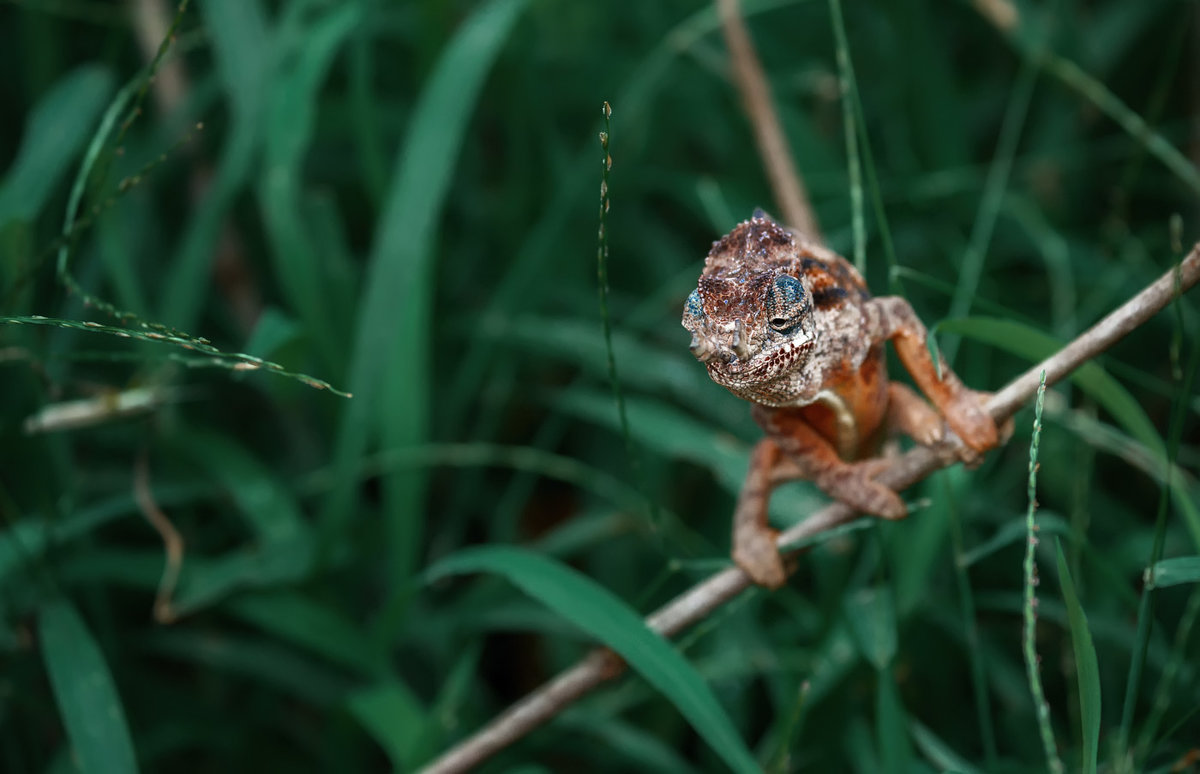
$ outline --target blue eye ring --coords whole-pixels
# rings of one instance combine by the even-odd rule
[[[685,314],[697,318],[704,316],[702,300],[698,289],[691,292],[686,301],[685,306]]]
[[[769,313],[768,323],[773,329],[781,333],[789,333],[797,326],[810,307],[810,301],[801,282],[796,278],[787,274],[780,274],[774,281],[767,294],[765,305]]]

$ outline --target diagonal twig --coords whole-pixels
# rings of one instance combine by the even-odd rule
[[[1055,383],[1141,325],[1166,306],[1175,295],[1191,288],[1200,280],[1200,244],[1196,245],[1182,262],[1054,354],[1026,371],[989,398],[985,408],[998,423],[1007,420],[1036,393],[1043,370],[1047,385]],[[423,774],[447,774],[464,771],[477,765],[542,724],[600,684],[622,673],[618,660],[609,650],[598,649],[494,718],[491,722],[426,766]],[[671,636],[697,622],[751,586],[750,578],[733,566],[715,574],[687,590],[646,618],[646,626],[664,636]],[[899,491],[958,461],[959,440],[953,436],[937,447],[918,447],[899,457],[877,477],[879,481]],[[858,514],[839,502],[821,509],[779,536],[781,547],[793,544],[854,520]]]

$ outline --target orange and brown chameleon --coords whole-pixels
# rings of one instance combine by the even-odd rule
[[[734,516],[732,559],[758,583],[775,589],[787,580],[773,530],[767,525],[767,503],[773,487],[788,480],[809,479],[827,494],[859,511],[891,519],[904,518],[908,509],[895,491],[872,479],[886,462],[865,458],[874,452],[885,429],[901,431],[924,445],[943,439],[943,419],[964,442],[972,459],[998,444],[998,428],[982,407],[983,394],[966,388],[943,361],[940,378],[926,346],[926,328],[902,297],[871,297],[860,274],[841,256],[788,230],[758,211],[713,245],[695,291],[687,298],[682,323],[692,334],[691,350],[715,381],[753,404],[753,417],[767,434],[755,447]],[[891,340],[902,363],[936,410],[905,385],[888,381],[883,352],[884,341]]]

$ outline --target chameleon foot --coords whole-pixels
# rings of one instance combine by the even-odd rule
[[[859,462],[843,464],[818,476],[814,483],[825,493],[858,511],[892,520],[904,518],[908,513],[906,505],[896,492],[873,478],[891,463],[887,460],[873,459]]]
[[[756,584],[773,590],[782,587],[786,582],[787,577],[782,559],[776,545],[778,532],[770,527],[760,530],[745,530],[736,536],[732,556],[733,560]]]

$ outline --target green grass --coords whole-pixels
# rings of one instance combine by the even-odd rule
[[[678,318],[710,242],[770,197],[751,134],[725,73],[723,44],[712,7],[684,2],[209,0],[187,6],[174,39],[140,45],[126,3],[0,2],[0,274],[0,650],[0,770],[9,771],[409,770],[422,764],[602,642],[624,653],[632,669],[488,763],[482,770],[712,772],[760,765],[772,771],[1042,771],[1044,727],[1067,770],[1166,771],[1195,746],[1200,557],[1196,294],[1046,394],[1039,436],[1036,655],[1048,716],[1040,723],[1024,668],[1024,570],[1032,407],[1017,415],[1014,439],[975,470],[946,470],[905,495],[924,504],[905,523],[856,525],[812,543],[786,590],[748,594],[669,646],[638,626],[638,618],[727,561],[731,509],[756,431],[747,406],[712,384],[691,356]],[[1195,8],[1174,0],[1039,4],[1011,34],[996,32],[968,3],[745,0],[745,11],[825,235],[843,255],[863,255],[872,287],[902,286],[967,384],[992,390],[1155,279],[1200,237],[1192,129]],[[154,501],[184,539],[179,579],[166,607],[155,607],[167,554],[134,495],[143,455]],[[610,104],[605,329],[597,296],[598,134]],[[772,499],[772,519],[782,527],[824,502],[812,486],[791,485]],[[94,413],[74,429],[26,434],[85,398]],[[160,91],[180,62],[187,77],[169,105]]]

